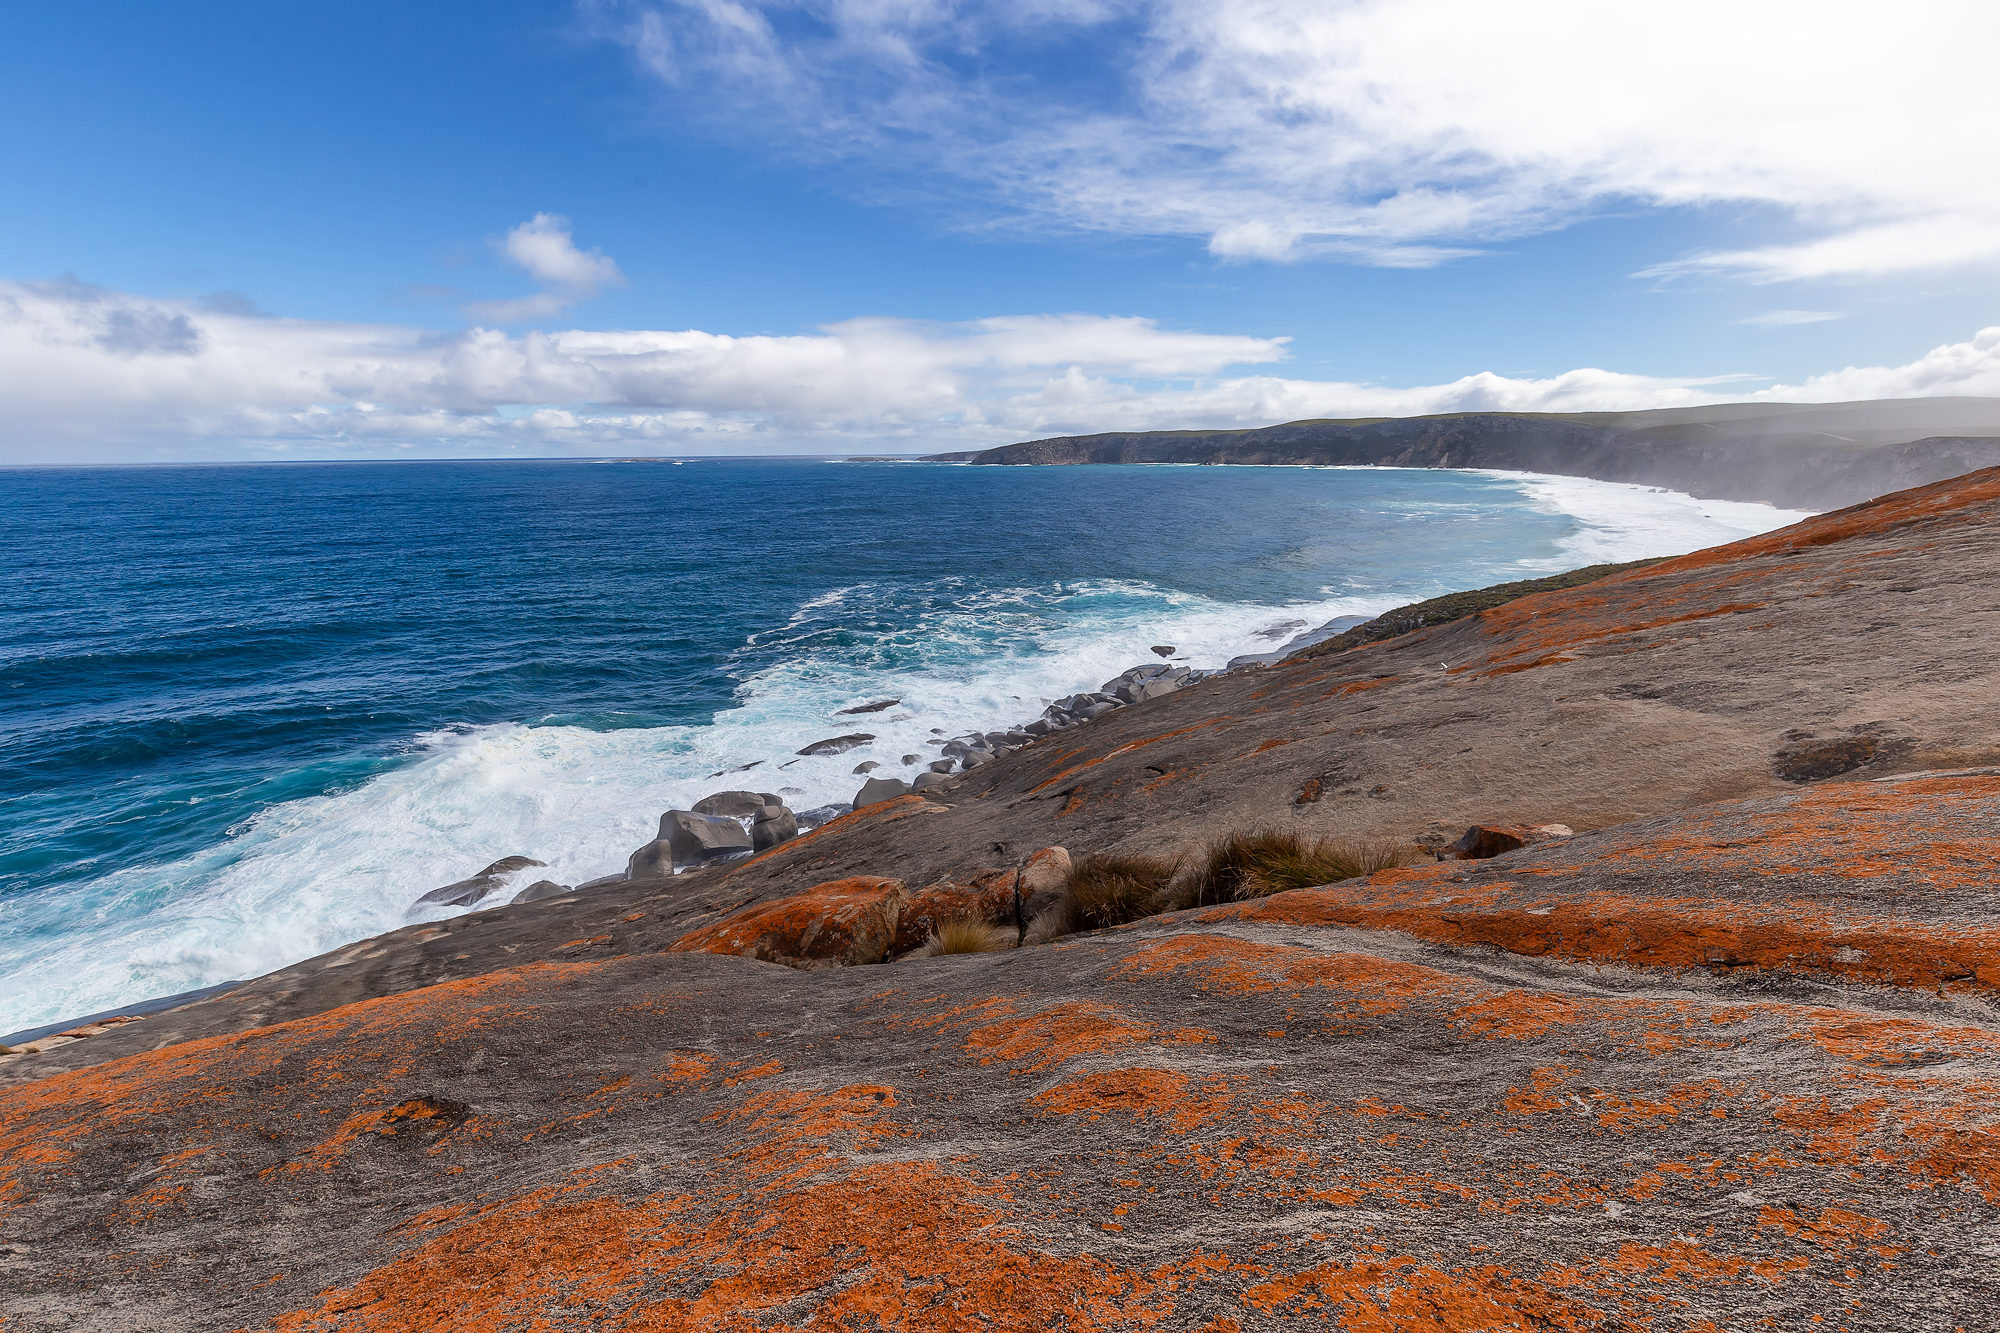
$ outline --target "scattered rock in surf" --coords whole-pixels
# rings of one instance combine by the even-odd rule
[[[857,810],[869,805],[907,794],[911,791],[910,784],[895,778],[871,778],[858,791],[853,802],[853,808]]]
[[[836,802],[797,812],[795,818],[801,831],[807,831],[824,825],[850,812],[853,807],[848,803],[840,803]]]
[[[709,775],[710,778],[714,778],[724,776],[730,773],[748,771],[762,764],[765,760],[759,760],[731,768],[725,769]]]
[[[548,880],[539,880],[529,886],[511,898],[509,906],[567,895],[574,891],[571,886],[561,884]]]
[[[737,819],[672,809],[661,816],[658,838],[631,853],[625,877],[632,880],[666,878],[678,870],[696,867],[720,858],[751,852],[751,835]]]
[[[954,760],[948,759],[931,762],[927,767],[931,772],[942,773],[949,773],[957,766]]]
[[[907,754],[901,757],[901,763],[905,766],[913,765],[921,761],[922,756],[915,754]]]
[[[865,733],[855,733],[814,742],[795,752],[800,756],[811,757],[841,754],[875,739],[874,735]]]
[[[761,853],[797,837],[799,832],[796,816],[788,809],[781,805],[764,807],[751,826],[752,850]]]
[[[911,791],[922,791],[939,785],[951,780],[947,774],[931,770],[927,770],[916,775],[910,787]]]
[[[870,714],[880,712],[901,703],[900,698],[890,698],[840,710],[835,715],[847,715]]]
[[[1168,645],[1152,645],[1151,651],[1160,656],[1166,658],[1172,657],[1177,650],[1176,646]]]
[[[773,798],[767,799],[765,795],[748,791],[726,791],[705,797],[693,805],[692,812],[699,815],[738,818],[755,818],[768,805],[782,803]]]
[[[472,877],[430,891],[418,898],[413,907],[432,905],[455,906],[470,906],[503,887],[507,877],[523,869],[546,866],[544,862],[516,854],[493,863]]]
[[[1284,640],[1293,636],[1295,632],[1306,627],[1309,622],[1294,619],[1281,621],[1256,632],[1256,637],[1277,640]]]
[[[870,760],[857,765],[852,771],[854,775],[865,775],[872,772],[881,766],[879,762]]]

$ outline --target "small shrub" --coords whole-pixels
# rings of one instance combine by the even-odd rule
[[[980,953],[1002,951],[1013,948],[1015,944],[1014,931],[978,919],[962,918],[941,923],[934,931],[926,947],[926,952],[931,955]]]
[[[1149,857],[1110,854],[1082,856],[1073,862],[1064,899],[1070,930],[1094,930],[1120,925],[1164,911],[1167,891],[1179,868],[1177,863]]]
[[[1317,886],[1365,875],[1404,863],[1404,850],[1395,843],[1324,838],[1311,839],[1289,830],[1262,829],[1231,834],[1209,843],[1194,870],[1178,889],[1177,904],[1186,908],[1256,898],[1291,889]]]

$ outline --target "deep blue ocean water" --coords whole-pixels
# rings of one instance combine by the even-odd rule
[[[1423,596],[1605,560],[1688,550],[1790,522],[1798,515],[1576,479],[1407,470],[1129,467],[1004,468],[814,460],[696,460],[681,464],[558,461],[37,469],[0,471],[0,550],[7,552],[0,618],[0,1032],[263,971],[402,923],[415,896],[513,852],[535,856],[567,883],[618,870],[664,810],[729,785],[783,791],[796,809],[852,796],[858,760],[900,761],[945,734],[1028,720],[1051,698],[1096,685],[1167,643],[1200,668],[1273,647],[1288,623],[1377,611]],[[804,743],[856,729],[878,734],[874,745],[836,758],[793,760]],[[835,710],[888,696],[904,704],[857,720]]]

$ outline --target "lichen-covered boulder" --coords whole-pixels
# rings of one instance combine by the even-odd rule
[[[946,923],[967,918],[1015,929],[1015,889],[1018,869],[1010,867],[988,870],[962,880],[946,880],[927,885],[913,893],[902,910],[891,953],[900,954],[922,947],[931,935]]]
[[[907,894],[902,881],[870,877],[855,877],[818,885],[797,895],[756,906],[678,939],[668,951],[730,954],[807,969],[883,962],[890,949]]]

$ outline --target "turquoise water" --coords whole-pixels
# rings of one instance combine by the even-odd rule
[[[0,617],[0,1032],[270,969],[404,922],[415,897],[511,852],[536,856],[566,883],[617,870],[664,810],[729,785],[784,791],[795,809],[852,797],[856,762],[875,758],[893,771],[938,730],[990,729],[1035,716],[1046,700],[1096,685],[1168,643],[1199,668],[1272,647],[1285,622],[1377,611],[1425,595],[1594,562],[1691,549],[1792,521],[1796,514],[1573,479],[1405,470],[1124,467],[1008,468],[811,460],[417,463],[8,470],[0,473],[0,548],[9,552]],[[839,757],[791,760],[807,742],[859,729],[878,742]],[[861,720],[837,709],[892,696],[904,703]],[[747,777],[708,775],[755,762]]]

